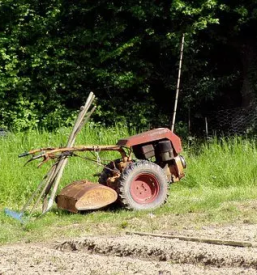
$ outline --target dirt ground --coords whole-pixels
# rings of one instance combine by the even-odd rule
[[[148,236],[141,236],[133,234],[125,234],[113,236],[108,235],[104,236],[87,236],[77,239],[52,241],[48,243],[37,243],[6,245],[0,247],[0,274],[4,274],[8,275],[15,274],[90,274],[94,275],[99,274],[144,274],[148,275],[201,274],[257,274],[257,225],[241,224],[238,225],[222,227],[218,226],[214,227],[203,227],[198,230],[190,229],[181,230],[178,232],[164,232],[174,236],[184,236],[208,239],[234,240],[242,242],[247,242],[252,247],[243,247],[237,246],[212,244],[201,242],[181,240],[177,238],[164,238]]]

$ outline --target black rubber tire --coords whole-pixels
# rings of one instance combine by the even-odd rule
[[[168,195],[168,185],[167,178],[162,168],[158,165],[152,162],[145,160],[141,160],[136,162],[129,164],[125,169],[121,175],[119,182],[119,191],[118,193],[120,202],[125,208],[135,210],[149,210],[154,209],[159,207],[166,202]],[[139,177],[141,176],[146,178],[153,178],[157,185],[158,193],[154,196],[150,202],[144,201],[141,203],[137,201],[133,197],[133,191],[132,184],[133,182],[133,186],[137,180],[137,178],[140,183]],[[152,180],[150,180],[150,181],[152,185]]]

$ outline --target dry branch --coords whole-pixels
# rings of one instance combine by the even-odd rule
[[[129,231],[125,233],[131,235],[149,236],[156,237],[173,239],[177,239],[185,241],[197,242],[204,243],[219,245],[233,246],[238,247],[251,247],[255,248],[257,247],[257,243],[255,242],[249,242],[233,240],[228,240],[212,239],[208,239],[195,237],[179,236],[173,235],[157,234],[142,232],[129,232]]]

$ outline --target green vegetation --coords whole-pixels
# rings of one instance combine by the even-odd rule
[[[0,243],[23,241],[45,241],[49,239],[60,239],[66,237],[97,233],[102,234],[121,232],[125,230],[160,231],[168,231],[185,226],[201,226],[201,224],[235,222],[257,222],[255,213],[256,195],[257,191],[256,182],[256,163],[257,149],[255,141],[239,138],[223,139],[219,140],[215,139],[199,146],[194,145],[189,147],[184,144],[185,149],[183,153],[187,162],[186,177],[179,182],[171,186],[168,202],[160,208],[150,212],[138,212],[110,208],[105,210],[89,212],[84,214],[72,214],[59,210],[55,207],[44,216],[23,226],[19,223],[4,214],[4,208],[10,208],[14,210],[20,210],[25,202],[35,189],[48,169],[49,164],[37,169],[35,161],[24,166],[26,159],[19,159],[18,154],[31,149],[48,146],[56,146],[65,145],[70,129],[66,128],[53,133],[33,131],[26,133],[11,134],[0,139],[1,150],[0,155],[0,167],[1,171],[0,186]],[[118,139],[133,134],[120,125],[114,128],[103,128],[88,124],[78,137],[76,144],[115,144]],[[94,181],[98,180],[93,174],[101,171],[101,167],[91,162],[74,157],[70,159],[62,180],[62,187],[73,180],[85,178]],[[118,157],[114,152],[102,155],[102,159],[110,160]]]
[[[25,159],[19,159],[18,154],[33,148],[65,145],[77,110],[85,101],[90,91],[95,92],[97,108],[91,121],[78,137],[77,144],[115,144],[118,139],[144,129],[169,126],[175,97],[181,37],[185,33],[185,42],[176,132],[182,137],[202,138],[207,132],[207,122],[210,127],[208,133],[215,131],[220,136],[232,127],[236,132],[256,136],[256,124],[247,114],[256,112],[257,70],[256,65],[257,51],[257,1],[207,0],[195,1],[183,0],[165,1],[106,0],[82,1],[53,0],[49,1],[4,0],[0,2],[0,179],[0,208],[20,209],[38,185],[49,168],[50,162],[37,170],[36,161],[24,167]],[[256,145],[254,140],[236,137],[210,140],[201,144],[184,145],[187,164],[186,177],[180,182],[171,186],[168,203],[152,213],[132,212],[121,209],[88,213],[84,215],[72,215],[55,208],[43,218],[22,227],[0,212],[0,242],[41,240],[70,235],[97,232],[104,233],[130,229],[163,230],[180,225],[235,221],[254,222],[256,218],[252,210],[256,192]],[[95,181],[102,168],[94,163],[77,158],[71,158],[62,179],[61,187],[74,180],[84,178]],[[220,113],[211,123],[213,111],[237,107],[244,107],[244,112]],[[225,118],[231,120],[215,130],[211,126]],[[101,154],[102,159],[111,160],[117,158],[113,153]],[[12,131],[5,137],[1,136],[3,128]],[[237,122],[242,126],[238,131]]]
[[[21,206],[25,202],[27,198],[35,189],[45,175],[51,164],[48,163],[37,169],[39,162],[35,161],[24,166],[29,157],[25,158],[18,158],[18,155],[29,150],[38,148],[56,146],[65,146],[70,132],[70,128],[63,128],[55,133],[34,131],[24,133],[10,134],[0,139],[1,145],[0,167],[1,171],[0,188],[1,197],[0,200],[0,205],[8,205]],[[107,129],[95,126],[89,124],[85,127],[76,139],[76,144],[115,144],[120,137],[125,137],[130,135],[127,129],[121,126],[117,126],[112,128]],[[101,171],[102,167],[95,164],[95,163],[74,157],[69,160],[69,164],[66,168],[62,181],[65,184],[77,179],[87,178],[93,181],[97,181],[97,178],[92,175]],[[119,153],[112,155],[109,151],[108,153],[102,154],[104,159],[111,160],[116,157],[119,157]],[[92,156],[89,152],[86,156],[92,159]]]
[[[162,0],[157,1],[145,0],[140,2],[135,0],[109,1],[100,0],[88,1],[75,1],[59,0],[45,1],[5,0],[0,3],[0,125],[17,130],[33,129],[40,127],[51,129],[70,125],[74,111],[82,105],[90,91],[94,92],[98,99],[98,107],[94,119],[108,125],[113,125],[115,121],[126,121],[133,127],[146,127],[150,125],[168,125],[172,110],[176,88],[180,43],[183,32],[186,37],[181,86],[182,91],[179,103],[178,120],[185,125],[188,121],[188,113],[190,108],[192,126],[197,129],[200,124],[199,118],[204,118],[207,112],[215,111],[219,108],[248,107],[256,97],[256,48],[256,33],[257,10],[256,1],[220,0],[203,0],[199,1],[179,0],[170,1]]]

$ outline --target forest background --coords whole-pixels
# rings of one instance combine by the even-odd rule
[[[251,114],[256,107],[257,71],[257,5],[255,0],[238,1],[234,0],[200,0],[196,1],[134,0],[93,0],[68,1],[64,0],[0,0],[0,127],[17,131],[22,131],[37,128],[53,130],[63,126],[69,126],[73,123],[76,112],[85,101],[90,91],[95,93],[98,107],[93,117],[93,123],[100,126],[124,125],[138,129],[170,126],[175,98],[181,37],[185,33],[185,41],[180,94],[176,123],[176,131],[182,134],[203,135],[208,114],[224,109],[242,108]],[[244,131],[255,130],[255,125],[246,125]],[[232,116],[238,116],[238,112],[232,112],[228,121],[237,120]]]

